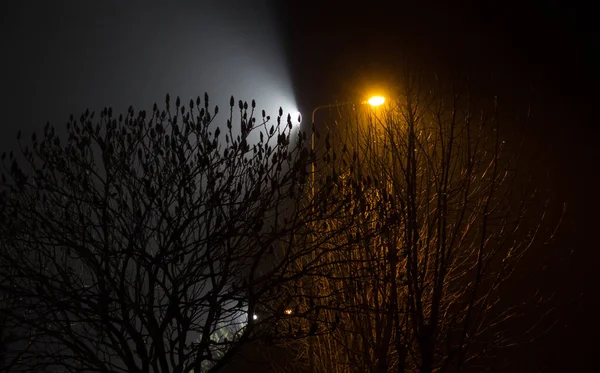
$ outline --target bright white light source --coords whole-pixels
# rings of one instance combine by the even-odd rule
[[[290,118],[293,126],[295,127],[299,126],[302,120],[302,116],[300,112],[296,109],[292,108],[292,109],[287,110],[284,107],[284,111],[290,115]],[[286,119],[287,118],[287,114],[285,114]]]
[[[255,314],[253,314],[253,320],[257,320],[258,318],[259,317]]]

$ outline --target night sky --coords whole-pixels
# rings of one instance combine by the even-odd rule
[[[165,93],[182,97],[184,103],[206,91],[223,110],[232,94],[243,100],[257,99],[258,107],[273,113],[279,107],[304,113],[306,126],[312,107],[359,96],[367,91],[391,86],[402,62],[408,58],[427,71],[437,71],[494,83],[482,94],[497,94],[507,122],[519,115],[521,109],[531,104],[533,116],[529,137],[530,158],[525,162],[541,175],[555,203],[566,202],[568,209],[557,238],[527,259],[518,288],[529,289],[538,288],[552,300],[558,324],[538,341],[507,352],[515,371],[581,371],[596,364],[598,332],[596,270],[598,259],[598,178],[597,153],[598,132],[599,34],[591,7],[569,1],[504,2],[492,5],[407,4],[399,2],[258,1],[230,1],[160,2],[126,1],[30,1],[2,10],[2,57],[0,109],[2,113],[0,144],[4,150],[15,148],[15,132],[22,128],[25,134],[41,129],[48,119],[59,129],[71,114],[111,106],[121,113],[131,104],[140,109],[149,109],[154,102],[163,103]]]
[[[598,304],[597,263],[600,258],[596,231],[599,219],[597,148],[599,123],[597,109],[600,57],[600,35],[590,7],[570,1],[492,2],[452,5],[384,1],[364,3],[353,7],[340,2],[295,2],[287,17],[292,29],[288,39],[288,55],[291,65],[300,108],[307,108],[360,95],[371,87],[387,87],[407,57],[426,70],[469,77],[473,81],[492,81],[491,85],[480,93],[498,95],[504,126],[511,126],[511,119],[521,117],[526,107],[531,106],[533,116],[528,128],[526,165],[542,188],[546,188],[556,206],[566,202],[567,209],[559,234],[553,242],[535,249],[523,262],[507,296],[519,299],[537,288],[550,301],[557,324],[531,344],[521,345],[505,354],[511,371],[567,372],[584,371],[596,365],[597,337],[600,327],[596,313]],[[533,307],[528,310],[527,323],[540,317],[541,311]]]

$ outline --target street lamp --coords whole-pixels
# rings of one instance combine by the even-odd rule
[[[318,106],[312,111],[311,120],[312,125],[314,126],[315,119],[315,115],[318,110],[326,108],[330,108],[344,106],[353,104],[356,102],[343,102],[341,103],[331,104]],[[367,104],[374,107],[382,105],[385,103],[385,97],[381,96],[372,96],[367,100],[362,102],[362,104]],[[314,134],[314,129],[313,132]],[[313,144],[314,145],[314,141]]]
[[[316,106],[312,112],[311,119],[312,130],[311,141],[311,149],[313,153],[315,150],[315,115],[318,110],[328,108],[339,107],[354,104],[354,102],[344,102],[340,103]],[[367,104],[373,107],[382,106],[385,102],[385,97],[381,96],[372,96],[367,100],[362,102],[362,104]],[[315,164],[314,159],[311,166],[312,176],[312,196],[314,199],[315,168]]]
[[[315,117],[317,110],[328,108],[339,107],[354,104],[354,102],[343,102],[341,103],[331,104],[318,106],[313,109],[311,116],[311,124],[312,128],[311,141],[311,150],[314,156],[315,148]],[[383,96],[374,96],[365,101],[360,104],[367,104],[373,107],[379,106],[385,103],[385,99]],[[315,181],[315,159],[313,159],[311,163],[312,184],[311,189],[311,193],[313,201],[311,201],[311,207],[314,214]],[[309,354],[311,357],[311,368],[314,364],[313,360],[314,358],[312,348],[313,339],[309,339]],[[284,311],[286,315],[292,315],[292,309],[287,309]],[[315,239],[313,237],[313,233],[311,233],[311,240]]]

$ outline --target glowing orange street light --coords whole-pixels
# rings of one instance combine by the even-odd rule
[[[312,112],[311,119],[311,124],[314,125],[315,121],[315,115],[318,110],[326,108],[330,108],[344,106],[353,104],[356,102],[344,102],[340,103],[326,105],[316,106]],[[363,104],[368,104],[375,107],[385,104],[385,97],[381,96],[372,96],[366,101],[360,102]]]
[[[284,313],[287,315],[291,315],[293,313],[292,309],[285,309]]]
[[[383,105],[385,102],[385,98],[382,96],[374,96],[370,98],[365,102],[372,106],[376,107],[377,106]]]

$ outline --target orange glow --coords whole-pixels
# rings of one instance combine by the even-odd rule
[[[374,106],[379,106],[385,103],[385,98],[382,96],[374,96],[370,98],[369,99],[367,102],[369,105]]]

